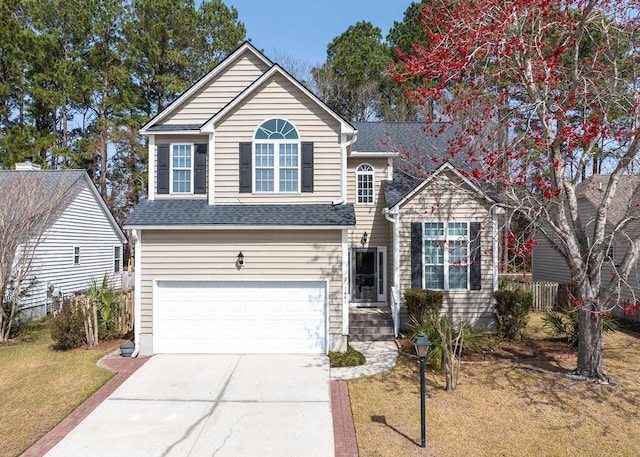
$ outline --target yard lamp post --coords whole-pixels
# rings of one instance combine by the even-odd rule
[[[414,343],[415,350],[420,360],[420,383],[421,405],[421,447],[426,448],[426,424],[425,385],[425,358],[428,352],[431,343],[427,337],[421,332],[416,339]]]

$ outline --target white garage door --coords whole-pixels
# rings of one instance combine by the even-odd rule
[[[325,325],[326,319],[326,285],[321,282],[261,282],[239,283],[197,282],[158,282],[154,304],[154,353],[324,353],[326,337]]]

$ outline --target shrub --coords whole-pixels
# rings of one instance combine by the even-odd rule
[[[553,335],[564,338],[569,346],[573,349],[578,348],[579,336],[579,330],[578,313],[576,309],[566,306],[557,310],[551,310],[547,312],[543,318],[544,326],[549,329]],[[606,315],[603,319],[603,332],[608,333],[617,330],[618,326],[614,318]]]
[[[86,339],[84,321],[84,317],[75,297],[72,297],[63,304],[61,312],[53,317],[51,321],[51,334],[52,338],[55,342],[54,349],[61,350],[67,350],[79,347],[86,343]]]
[[[406,304],[409,318],[421,322],[429,315],[434,313],[437,314],[442,307],[444,297],[443,292],[424,289],[407,289],[404,293],[405,304]]]
[[[330,351],[328,355],[330,360],[330,367],[335,368],[340,367],[357,366],[362,365],[366,363],[366,359],[364,355],[358,351],[348,344],[347,346],[347,350],[343,352],[335,351]]]
[[[496,307],[498,327],[498,331],[505,340],[510,341],[522,338],[522,333],[528,321],[529,314],[533,308],[533,298],[531,293],[516,288],[516,290],[499,290],[494,293],[494,297],[496,301]]]

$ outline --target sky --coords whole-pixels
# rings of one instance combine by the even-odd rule
[[[380,28],[384,39],[395,21],[401,21],[406,10],[412,0],[223,0],[229,6],[234,6],[238,11],[238,19],[245,24],[247,37],[255,47],[263,51],[270,59],[278,61],[277,57],[287,56],[313,66],[325,62],[327,45],[350,26],[360,21],[368,21]]]

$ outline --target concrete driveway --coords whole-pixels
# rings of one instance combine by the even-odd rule
[[[51,457],[124,455],[131,457],[178,456],[182,457],[217,456],[334,456],[334,444],[330,397],[329,363],[326,356],[287,355],[158,355],[151,358],[45,456]]]

